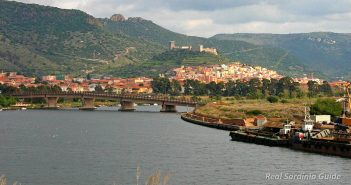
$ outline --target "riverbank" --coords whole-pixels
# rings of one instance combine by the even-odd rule
[[[197,115],[193,113],[182,113],[181,115],[181,119],[188,122],[193,123],[195,124],[218,129],[232,131],[241,129],[241,127],[245,126],[243,122],[244,121],[238,120],[232,122],[226,121],[228,120],[215,119],[203,116]],[[224,120],[224,124],[223,122]]]
[[[283,102],[271,103],[266,100],[245,100],[227,99],[223,99],[223,100],[211,102],[203,106],[199,107],[195,110],[195,114],[199,115],[203,115],[215,119],[245,119],[255,117],[259,115],[264,115],[269,120],[274,119],[274,121],[283,122],[288,119],[297,122],[295,123],[300,123],[304,115],[304,103],[312,104],[316,99],[290,99]]]

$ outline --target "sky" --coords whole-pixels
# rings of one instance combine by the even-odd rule
[[[67,9],[79,9],[95,17],[102,18],[109,17],[114,14],[122,14],[126,17],[142,17],[173,31],[189,35],[209,37],[219,33],[295,33],[325,31],[347,33],[351,33],[351,0],[15,0],[26,3],[32,3],[57,7]]]

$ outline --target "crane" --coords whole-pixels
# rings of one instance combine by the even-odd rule
[[[346,116],[346,102],[347,104],[348,110],[351,111],[351,103],[350,88],[351,84],[350,82],[346,82],[348,83],[344,84],[344,88],[346,93],[343,102],[344,100],[343,112],[343,116],[341,118],[342,123],[348,126],[351,126],[351,118],[347,117]]]

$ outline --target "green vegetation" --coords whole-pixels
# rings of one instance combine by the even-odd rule
[[[181,34],[173,32],[162,27],[156,24],[151,21],[138,18],[130,18],[124,21],[112,21],[108,19],[103,19],[104,25],[104,29],[110,32],[115,33],[121,33],[129,36],[135,38],[140,38],[161,45],[165,48],[168,47],[169,41],[176,41],[177,45],[191,45],[196,46],[199,44],[203,44],[207,39],[199,37],[194,37]]]
[[[284,77],[279,80],[273,79],[270,80],[266,79],[260,80],[256,78],[251,79],[248,81],[230,81],[225,84],[222,82],[219,83],[211,82],[207,84],[201,82],[197,80],[185,80],[184,85],[184,95],[197,96],[208,96],[217,99],[221,99],[221,96],[228,97],[255,99],[261,99],[266,98],[269,103],[278,103],[280,98],[281,103],[289,103],[287,99],[298,98],[304,98],[306,94],[300,87],[299,83],[295,82],[289,77]],[[165,78],[154,78],[153,80],[152,87],[155,93],[171,94],[179,94],[180,90],[180,85],[177,84],[175,93],[174,89],[171,84],[176,82],[171,82]],[[320,96],[332,96],[333,94],[332,90],[328,82],[324,81],[323,84],[319,85],[314,82],[308,81],[309,86],[307,94],[309,98]]]
[[[208,117],[228,119],[245,118],[251,118],[257,115],[261,114],[265,116],[270,119],[275,118],[270,121],[275,121],[282,122],[287,120],[285,119],[293,120],[300,124],[304,114],[304,103],[309,102],[314,102],[314,99],[292,99],[287,103],[282,103],[278,102],[273,104],[265,100],[261,99],[251,100],[253,99],[243,99],[231,98],[209,103],[196,109],[195,113],[208,116]]]
[[[246,114],[249,115],[254,115],[256,116],[262,114],[264,113],[260,110],[249,110],[251,111],[247,111]]]
[[[92,71],[92,74],[107,74],[124,77],[137,76],[150,76],[154,77],[161,73],[166,73],[169,69],[183,65],[196,65],[225,63],[229,61],[226,57],[236,61],[240,60],[244,63],[259,65],[277,70],[283,74],[292,76],[306,72],[304,64],[300,63],[292,53],[288,53],[283,49],[268,46],[264,46],[236,40],[210,39],[188,36],[176,33],[163,28],[150,21],[139,18],[130,18],[124,21],[112,21],[108,19],[99,19],[77,10],[65,10],[44,6],[6,1],[0,1],[1,10],[0,17],[0,70],[22,72],[27,75],[62,74],[70,73],[77,75],[85,76],[85,70]],[[170,40],[176,41],[177,45],[192,45],[195,49],[200,43],[207,47],[215,47],[219,50],[220,56],[214,56],[207,54],[167,51],[167,47]]]
[[[267,101],[269,101],[271,103],[277,103],[279,100],[279,98],[275,96],[269,96],[268,98],[267,96]]]
[[[271,79],[272,80],[264,79],[261,82],[258,78],[254,78],[246,82],[238,80],[234,82],[235,81],[230,81],[226,84],[220,83],[216,83],[212,82],[208,84],[202,83],[196,80],[186,80],[184,86],[184,94],[189,95],[201,96],[206,95],[213,96],[242,97],[246,97],[252,99],[258,99],[270,96],[275,96],[287,98],[299,98],[304,96],[304,93],[299,89],[299,84],[294,82],[290,77],[285,77],[279,80]]]
[[[5,94],[12,93],[18,90],[17,89],[17,88],[10,86],[2,84],[0,84],[0,94]]]
[[[325,114],[333,116],[340,116],[342,112],[342,107],[341,103],[337,102],[333,99],[317,99],[317,101],[311,107],[311,114]]]
[[[6,94],[15,92],[17,89],[13,87],[1,84],[0,85],[0,108],[3,107],[8,107],[14,104],[16,104],[17,100],[15,98],[7,96]]]
[[[166,51],[156,55],[151,58],[151,59],[144,62],[128,64],[120,67],[119,70],[112,71],[110,74],[117,76],[142,76],[147,75],[145,76],[155,77],[162,73],[168,73],[170,69],[178,67],[182,65],[187,66],[206,65],[224,63],[229,63],[230,61],[223,57],[210,54],[206,53],[202,53],[193,51],[183,50],[177,50],[173,51]]]
[[[83,12],[76,10],[64,10],[56,8],[5,1],[0,1],[1,10],[0,15],[0,62],[2,70],[11,71],[20,71],[27,75],[35,75],[64,73],[83,74],[82,70],[89,70],[94,69],[94,73],[110,73],[119,67],[128,64],[141,62],[151,58],[156,54],[162,52],[163,48],[157,44],[130,37],[122,34],[108,32],[103,29],[103,25],[101,21]]]
[[[11,97],[7,97],[7,96],[0,95],[0,107],[8,107],[12,105],[16,104],[16,102],[17,102],[15,98]]]
[[[152,85],[153,91],[155,93],[167,94],[174,95],[179,95],[181,91],[181,86],[179,82],[177,81],[171,81],[167,78],[154,78],[151,85]]]
[[[316,32],[314,33],[284,34],[247,34],[243,33],[239,34],[220,34],[211,38],[215,39],[233,41],[239,41],[248,42],[259,47],[264,47],[279,48],[290,56],[292,56],[296,62],[303,64],[307,70],[314,71],[321,71],[319,72],[315,72],[315,75],[323,77],[326,79],[331,79],[337,77],[343,76],[347,78],[351,77],[351,66],[349,61],[351,50],[351,34],[345,34],[325,32]],[[277,61],[270,61],[272,67],[273,66],[277,65]],[[260,60],[255,62],[260,63]]]
[[[308,96],[311,97],[316,97],[317,95],[324,96],[332,96],[333,94],[332,89],[328,82],[326,81],[325,81],[320,85],[316,83],[318,82],[313,81],[309,81],[307,85],[308,85]]]

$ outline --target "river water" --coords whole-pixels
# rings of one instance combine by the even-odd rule
[[[116,112],[117,108],[101,108],[94,112],[73,110],[44,110],[4,111],[0,112],[0,174],[5,174],[9,182],[17,181],[25,185],[111,185],[115,184],[122,185],[136,184],[136,169],[139,165],[141,170],[140,184],[145,184],[146,179],[157,170],[169,173],[171,185],[225,185],[246,184],[350,184],[351,178],[351,159],[300,152],[284,148],[269,147],[239,142],[231,141],[228,132],[196,125],[182,121],[179,114],[173,113],[158,113],[159,107],[151,106],[138,108],[138,112]],[[337,179],[330,179],[332,175],[338,175]],[[323,174],[328,174],[329,180],[321,179],[327,177]],[[300,180],[301,175],[305,175],[305,180]]]

